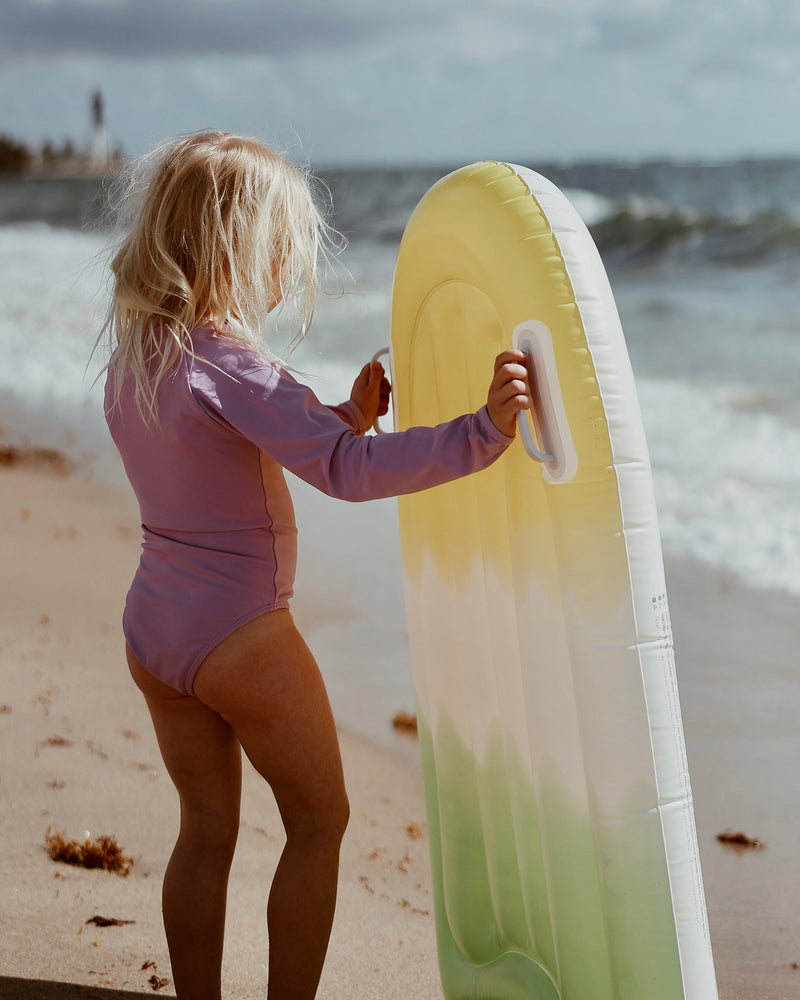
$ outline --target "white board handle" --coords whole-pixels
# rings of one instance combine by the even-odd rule
[[[572,437],[560,387],[550,328],[540,321],[532,319],[518,324],[513,333],[513,346],[525,353],[531,396],[531,409],[518,413],[518,424],[523,445],[531,458],[542,464],[544,479],[553,484],[567,482],[574,478],[577,471],[577,455]]]
[[[552,454],[543,452],[538,449],[534,438],[529,417],[526,411],[520,411],[517,416],[517,421],[523,445],[527,453],[536,461],[543,464],[554,461],[554,457]],[[532,365],[526,365],[529,369],[529,373],[528,377],[530,382]]]
[[[378,361],[382,356],[390,354],[390,348],[387,346],[377,351],[373,356],[371,360],[371,363]],[[380,426],[378,417],[376,416],[372,426],[376,433],[377,434],[382,434],[386,432]]]

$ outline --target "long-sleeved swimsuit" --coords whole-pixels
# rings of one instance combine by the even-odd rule
[[[485,407],[434,427],[414,427],[403,432],[365,437],[364,418],[354,401],[329,408],[278,364],[207,325],[192,332],[192,353],[184,352],[179,365],[162,380],[157,391],[158,424],[144,420],[136,407],[133,374],[124,372],[121,395],[114,405],[114,362],[110,366],[106,386],[106,419],[140,506],[143,536],[140,562],[126,600],[122,629],[134,654],[151,673],[183,693],[192,694],[195,673],[208,653],[234,630],[263,613],[290,606],[296,563],[296,526],[284,468],[333,497],[357,501],[416,492],[480,470],[495,461],[511,441],[494,426]]]

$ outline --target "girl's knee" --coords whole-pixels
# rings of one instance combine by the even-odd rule
[[[191,844],[194,850],[224,860],[232,859],[238,838],[239,826],[239,817],[214,815],[207,812],[193,812],[182,809],[180,838]]]
[[[317,827],[316,835],[320,839],[334,844],[338,847],[344,836],[350,817],[350,804],[346,793],[343,788],[341,792],[330,804],[319,818],[319,823],[314,825]]]
[[[315,811],[291,817],[284,816],[284,822],[287,838],[295,842],[301,842],[334,849],[338,849],[346,830],[350,815],[350,805],[346,794],[343,790],[340,794],[322,804]]]
[[[343,793],[340,800],[336,816],[335,829],[338,842],[341,842],[349,822],[350,814],[350,807],[349,800],[346,793]]]

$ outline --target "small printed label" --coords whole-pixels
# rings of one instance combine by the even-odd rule
[[[657,632],[667,637],[671,637],[672,631],[668,602],[666,592],[662,592],[652,597],[651,602],[651,606],[654,617],[654,622]]]

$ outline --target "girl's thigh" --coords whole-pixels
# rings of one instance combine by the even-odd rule
[[[238,823],[241,773],[241,749],[233,729],[221,716],[196,698],[180,693],[148,672],[127,646],[127,659],[133,679],[145,697],[165,765],[180,795],[183,820],[195,819],[201,821],[198,825],[217,841],[235,841]]]
[[[223,640],[206,658],[195,676],[194,691],[198,699],[221,716],[231,727],[254,766],[271,785],[288,834],[319,834],[344,830],[348,811],[337,732],[324,683],[316,662],[299,633],[288,610],[276,610],[251,621]]]

